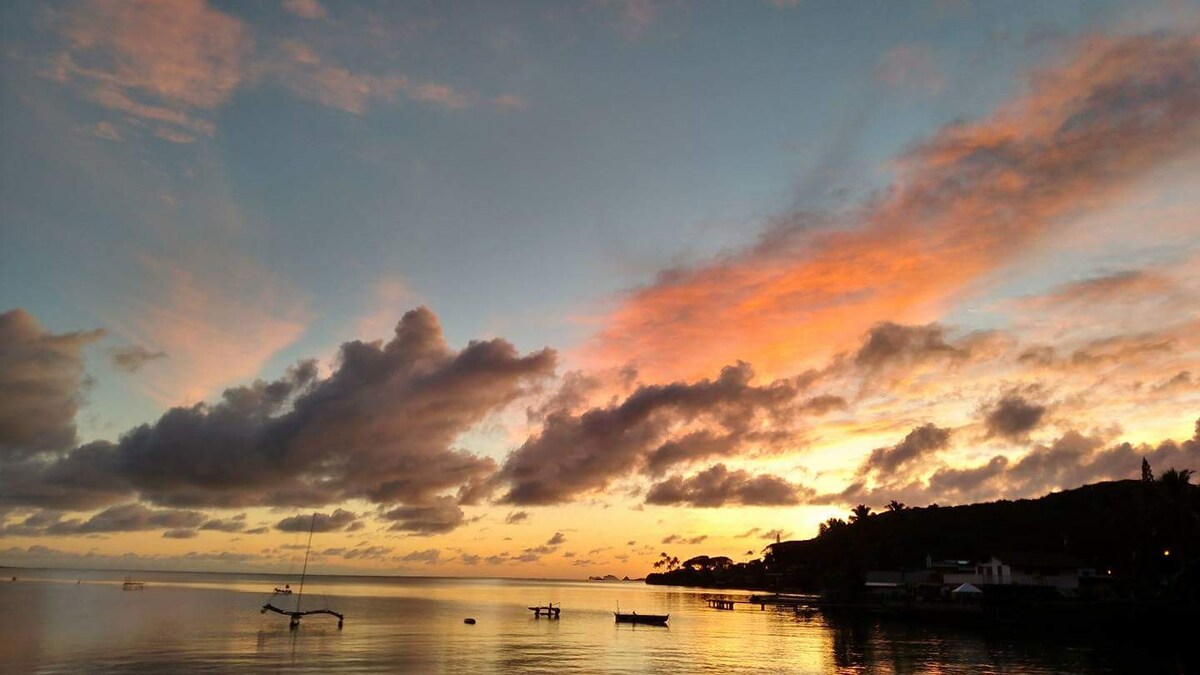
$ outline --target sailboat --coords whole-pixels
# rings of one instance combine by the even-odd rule
[[[290,617],[289,626],[292,630],[298,628],[301,618],[309,615],[326,614],[338,618],[338,629],[343,629],[344,615],[328,609],[301,610],[301,603],[303,595],[307,566],[317,514],[314,512],[310,530],[298,592],[296,594],[295,610],[288,610],[277,607],[273,603],[277,595],[291,596],[292,592],[289,585],[285,585],[284,589],[276,588],[268,602],[262,606],[261,613],[271,612]]]

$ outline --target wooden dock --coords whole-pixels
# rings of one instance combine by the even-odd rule
[[[752,595],[745,599],[736,599],[724,597],[711,597],[705,599],[708,606],[714,609],[726,611],[734,610],[737,604],[758,605],[761,610],[765,610],[767,606],[798,608],[808,608],[816,605],[817,598],[813,596],[761,595]]]
[[[553,619],[560,619],[561,605],[556,607],[553,603],[549,603],[544,606],[531,606],[527,608],[533,612],[535,618],[540,618],[543,616]]]

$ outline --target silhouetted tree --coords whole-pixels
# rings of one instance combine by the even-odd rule
[[[677,557],[669,556],[666,552],[662,552],[659,559],[653,564],[654,568],[659,569],[665,567],[668,572],[672,571],[680,567],[680,562]]]
[[[1192,470],[1188,469],[1177,470],[1172,467],[1165,471],[1159,479],[1162,484],[1177,488],[1182,487],[1190,484],[1191,477],[1195,474]]]
[[[839,518],[830,518],[819,525],[818,536],[823,535],[827,533],[844,527],[847,525],[846,521]]]
[[[1155,480],[1149,463],[1145,457],[1143,457],[1141,469],[1142,473],[1142,482],[1152,482]]]
[[[906,505],[896,500],[891,500],[886,506],[887,510],[891,512],[903,511],[906,507]]]
[[[851,523],[856,523],[861,522],[871,515],[872,509],[868,505],[861,504],[853,508],[849,519]]]

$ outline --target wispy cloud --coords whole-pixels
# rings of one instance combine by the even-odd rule
[[[1060,65],[1033,73],[1028,90],[982,121],[949,125],[899,158],[895,182],[885,193],[839,216],[816,218],[799,212],[780,219],[755,246],[699,266],[665,271],[655,283],[632,292],[611,315],[590,351],[597,363],[623,362],[632,357],[652,379],[696,375],[737,359],[749,359],[769,375],[812,364],[845,347],[877,321],[923,323],[938,317],[950,304],[1079,213],[1110,201],[1124,186],[1182,154],[1195,151],[1200,122],[1200,42],[1190,34],[1159,33],[1126,37],[1096,36],[1082,40]]]
[[[306,298],[285,282],[247,258],[231,252],[219,257],[197,254],[191,257],[139,255],[147,292],[131,299],[112,320],[119,333],[153,353],[162,352],[170,355],[142,378],[143,385],[160,403],[173,404],[202,401],[220,388],[255,376],[268,358],[300,337],[311,316]]]
[[[89,0],[51,14],[61,45],[44,74],[63,83],[78,87],[80,96],[105,109],[149,125],[152,135],[174,143],[189,143],[216,135],[215,110],[230,103],[239,89],[277,83],[301,98],[359,115],[366,113],[371,104],[406,100],[454,112],[480,106],[509,111],[525,108],[526,102],[512,92],[488,97],[468,88],[409,76],[392,67],[354,68],[294,37],[282,40],[203,0],[164,3],[144,0],[117,3]],[[326,18],[326,8],[316,0],[286,0],[281,6],[293,15],[310,20]],[[96,127],[97,133],[114,141],[123,136],[121,118],[113,118]],[[335,25],[327,30],[346,30]]]
[[[186,0],[169,4],[143,0],[115,3],[89,0],[58,14],[56,25],[66,44],[54,62],[53,75],[64,82],[81,82],[90,100],[103,107],[153,123],[166,125],[164,134],[213,134],[213,124],[200,116],[228,101],[246,76],[247,59],[254,47],[249,30],[239,19],[210,7],[204,0]]]

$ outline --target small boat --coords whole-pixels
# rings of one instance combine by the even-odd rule
[[[630,613],[623,613],[619,612],[614,612],[616,623],[625,623],[655,625],[666,626],[670,614],[663,615]]]
[[[273,592],[277,595],[291,595],[293,592],[289,584],[285,584],[283,588],[275,587]]]
[[[127,577],[122,586],[122,590],[129,591],[141,591],[145,590],[145,586],[144,582],[135,581],[131,578]]]

